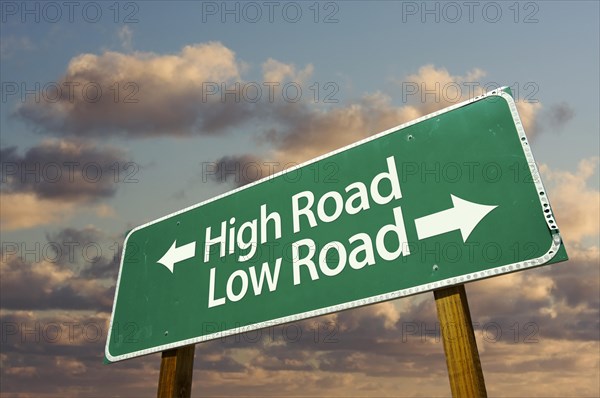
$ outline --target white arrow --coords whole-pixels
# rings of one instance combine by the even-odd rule
[[[192,242],[187,244],[180,247],[176,247],[176,239],[171,246],[165,254],[156,262],[165,266],[173,274],[174,264],[185,260],[191,258],[195,257],[195,250],[196,242]]]
[[[464,243],[473,230],[483,218],[497,206],[482,205],[465,200],[451,194],[451,197],[454,207],[449,209],[416,219],[415,222],[418,238],[420,240],[445,233],[455,230],[460,230]]]

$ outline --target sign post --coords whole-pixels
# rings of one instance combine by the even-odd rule
[[[162,352],[161,364],[158,387],[157,398],[190,398],[191,392],[195,346],[194,344],[182,347],[173,349]]]
[[[445,297],[445,288],[568,259],[551,207],[513,99],[508,89],[497,90],[409,122],[217,197],[147,223],[132,230],[125,239],[105,353],[107,362],[114,362],[303,319],[435,290],[441,322],[447,322],[447,331],[468,338],[468,327],[452,332],[449,325],[469,322],[465,295],[462,304]],[[446,352],[455,352],[453,341],[444,337]],[[481,366],[474,359],[469,375]],[[473,339],[470,354],[477,353]]]
[[[451,389],[453,397],[487,397],[484,379],[466,295],[464,285],[458,285],[434,291],[434,295],[440,324]]]

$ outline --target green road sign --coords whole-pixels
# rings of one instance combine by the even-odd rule
[[[247,331],[401,297],[568,259],[512,96],[506,91],[498,90],[391,129],[278,174],[133,229],[125,240],[105,354],[108,361],[117,361]]]

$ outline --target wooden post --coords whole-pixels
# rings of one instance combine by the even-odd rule
[[[483,374],[475,338],[465,290],[464,285],[458,285],[434,291],[434,295],[441,329],[451,389],[453,397],[487,397]]]
[[[157,398],[190,398],[191,392],[195,345],[186,346],[162,352]]]

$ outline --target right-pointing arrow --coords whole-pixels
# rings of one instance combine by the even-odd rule
[[[415,224],[417,231],[418,239],[420,240],[445,233],[455,230],[460,230],[464,243],[466,241],[473,230],[483,218],[497,206],[484,205],[471,202],[460,198],[452,194],[451,197],[454,207],[416,219]]]

